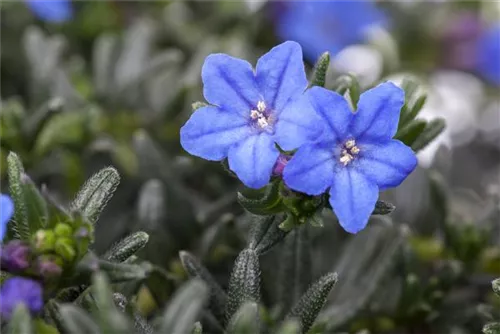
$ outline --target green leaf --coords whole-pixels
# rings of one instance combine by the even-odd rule
[[[200,315],[208,296],[208,289],[202,281],[198,280],[192,280],[184,285],[177,291],[168,307],[163,313],[159,320],[159,325],[158,333],[166,333],[187,334],[191,333],[195,322],[196,322]]]
[[[12,334],[18,334],[20,333],[25,334],[29,334],[34,333],[33,330],[32,323],[29,311],[24,304],[21,304],[16,307],[14,312],[7,326],[7,333]]]
[[[34,319],[33,323],[35,330],[36,334],[59,334],[59,332],[57,328],[44,322],[43,320],[38,318],[39,319]]]
[[[410,122],[414,120],[422,108],[426,101],[427,96],[419,92],[419,83],[415,80],[409,78],[405,78],[402,83],[401,87],[405,92],[405,102],[401,110],[400,118],[398,126],[398,130],[399,130],[407,126]]]
[[[226,305],[226,318],[228,321],[244,302],[259,302],[260,298],[260,269],[258,256],[255,250],[249,249],[245,249],[240,253],[235,262],[229,283],[228,294],[228,299]]]
[[[399,140],[403,142],[406,146],[411,146],[424,130],[426,128],[427,122],[423,120],[418,119],[411,122],[406,126],[397,132],[394,138]]]
[[[38,229],[46,227],[49,216],[47,202],[43,197],[39,190],[31,179],[27,174],[21,173],[21,182],[28,216],[28,220],[30,224],[30,229],[31,233],[35,233]]]
[[[220,323],[224,323],[224,310],[227,298],[226,294],[220,286],[205,267],[199,263],[199,261],[191,254],[185,251],[181,251],[179,254],[182,265],[191,278],[198,278],[203,280],[208,286],[210,293],[209,307],[214,316]]]
[[[395,210],[395,206],[392,204],[391,203],[380,200],[379,199],[376,203],[374,211],[373,210],[372,215],[386,215],[391,213]]]
[[[337,273],[329,273],[322,277],[310,287],[300,300],[297,305],[293,307],[292,311],[290,312],[289,317],[298,319],[300,321],[302,333],[306,333],[312,325],[325,303],[330,292],[337,282]]]
[[[229,322],[227,332],[230,334],[252,334],[260,332],[260,327],[259,308],[257,303],[253,302],[248,302],[243,304],[239,309],[233,316]]]
[[[326,52],[321,55],[316,64],[314,70],[312,78],[310,85],[310,87],[317,86],[324,87],[327,73],[330,63],[330,56],[329,52]]]
[[[55,97],[46,102],[25,120],[22,125],[22,130],[23,134],[29,138],[35,139],[37,137],[41,130],[52,117],[62,111],[63,104],[63,100],[59,97]]]
[[[94,298],[96,306],[95,315],[99,320],[101,332],[106,333],[117,333],[117,334],[129,332],[133,328],[124,314],[119,311],[116,307],[113,298],[113,294],[108,280],[103,273],[98,272],[93,277],[92,294]]]
[[[500,297],[500,278],[498,278],[492,281],[492,288],[494,292],[494,293]]]
[[[148,262],[144,262],[139,265],[135,264],[116,263],[100,260],[98,265],[101,270],[106,273],[110,281],[114,283],[124,282],[136,280],[143,280],[147,278],[152,271],[152,266]]]
[[[280,304],[284,313],[288,312],[292,306],[298,302],[312,281],[312,265],[313,261],[311,252],[312,246],[309,233],[309,226],[305,225],[293,230],[286,238],[280,253],[279,270],[279,278],[277,287]]]
[[[80,308],[72,304],[64,304],[60,306],[59,305],[58,309],[62,323],[61,324],[64,330],[64,333],[73,334],[91,334],[100,333],[99,327],[90,316],[89,314]]]
[[[277,244],[284,239],[288,232],[278,228],[283,219],[284,215],[280,214],[281,215],[274,215],[262,217],[257,217],[252,223],[252,229],[250,233],[250,239],[248,248],[255,250],[258,255],[262,255],[271,249]]]
[[[258,215],[268,215],[277,213],[283,211],[282,200],[280,193],[280,181],[274,181],[264,188],[259,190],[252,190],[248,189],[243,193],[239,191],[237,195],[238,201],[248,212]]]
[[[10,152],[7,157],[7,168],[10,194],[14,203],[14,212],[13,221],[7,226],[14,232],[13,236],[17,239],[26,240],[30,240],[31,236],[31,232],[30,223],[28,217],[28,213],[24,196],[23,184],[20,176],[24,174],[24,169],[18,156],[14,153]]]
[[[334,90],[341,95],[345,95],[346,91],[348,93],[354,110],[358,109],[357,108],[357,104],[359,100],[360,92],[360,88],[359,83],[356,77],[349,74],[345,74],[338,77],[335,81],[333,87]]]
[[[416,152],[426,147],[430,143],[438,136],[439,136],[446,126],[444,119],[436,119],[426,124],[425,129],[421,133],[411,145],[411,148]]]
[[[132,234],[126,237],[111,247],[106,253],[103,258],[111,262],[122,262],[124,261],[141,249],[146,245],[149,239],[149,235],[144,232],[140,231]]]
[[[57,147],[65,145],[78,145],[82,143],[85,137],[87,124],[87,116],[81,112],[65,112],[54,115],[46,122],[36,139],[34,147],[34,151],[38,156],[42,156]]]
[[[500,334],[500,322],[496,323],[490,323],[485,325],[482,330],[484,334]]]
[[[72,204],[72,210],[79,212],[92,223],[95,223],[116,189],[119,185],[120,179],[119,173],[112,167],[107,167],[95,174],[86,182],[77,195]]]

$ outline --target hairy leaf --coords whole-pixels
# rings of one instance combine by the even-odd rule
[[[329,52],[324,52],[320,57],[316,63],[311,81],[310,86],[317,86],[324,87],[325,85],[325,81],[327,73],[330,63],[330,56]]]
[[[111,249],[102,257],[111,262],[122,262],[124,261],[141,249],[146,245],[149,239],[149,235],[144,232],[140,231],[132,234],[126,237],[111,247]]]

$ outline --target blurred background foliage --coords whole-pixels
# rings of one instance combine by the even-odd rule
[[[159,287],[157,291],[141,289],[136,302],[145,317],[152,316],[187,277],[177,253],[186,249],[202,261],[223,288],[227,288],[230,270],[239,252],[245,247],[253,217],[238,205],[236,193],[242,186],[218,164],[187,155],[179,146],[179,129],[190,116],[193,102],[203,100],[200,73],[204,59],[209,53],[222,52],[253,61],[284,38],[279,27],[290,8],[289,2],[238,1],[73,1],[73,19],[59,24],[46,22],[32,14],[24,2],[1,1],[1,160],[0,169],[2,193],[7,191],[6,158],[9,151],[15,151],[37,186],[45,186],[60,203],[69,203],[85,179],[105,166],[114,165],[122,177],[121,184],[97,223],[95,246],[97,254],[133,231],[146,231],[150,236],[148,245],[137,255],[164,268],[177,284]],[[309,284],[327,272],[336,271],[340,278],[313,330],[317,332],[410,333],[478,333],[485,322],[500,318],[500,302],[493,297],[490,282],[500,274],[500,97],[497,84],[473,68],[470,59],[475,39],[485,27],[499,21],[500,4],[493,1],[403,1],[376,3],[390,23],[358,38],[323,49],[331,52],[332,62],[326,85],[331,88],[340,73],[356,75],[363,90],[387,78],[401,84],[403,77],[412,78],[417,96],[427,95],[419,118],[424,120],[445,119],[447,126],[438,139],[419,153],[420,167],[398,188],[384,193],[382,197],[397,206],[391,216],[375,217],[367,229],[355,236],[348,235],[338,225],[332,213],[325,213],[325,227],[304,226],[287,235],[284,243],[262,256],[262,302],[278,317],[304,293]],[[297,22],[304,31],[315,32],[314,21]],[[340,32],[333,25],[321,27],[335,38]],[[308,71],[315,61],[308,59]]]

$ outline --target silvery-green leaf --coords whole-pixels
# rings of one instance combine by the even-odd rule
[[[253,249],[245,249],[240,253],[235,262],[229,283],[228,293],[228,297],[226,305],[226,319],[229,320],[238,309],[242,305],[246,302],[259,302],[260,298],[260,269],[258,255]]]
[[[93,73],[93,78],[94,88],[97,94],[104,96],[110,93],[113,88],[113,72],[116,59],[118,55],[118,38],[114,35],[105,33],[99,36],[98,36],[94,44],[92,57]]]
[[[330,63],[330,56],[329,52],[324,52],[320,57],[316,63],[311,81],[310,86],[317,86],[324,87],[327,73]]]
[[[110,200],[120,181],[119,173],[112,167],[107,167],[92,176],[82,187],[72,204],[72,210],[79,212],[87,219],[91,222],[95,223],[108,202]]]
[[[185,251],[181,251],[179,255],[183,266],[191,278],[198,278],[204,281],[209,289],[210,293],[209,307],[214,316],[220,323],[224,323],[224,309],[227,297],[225,293],[206,268],[191,254]]]
[[[290,318],[295,318],[300,321],[302,333],[306,333],[312,325],[323,307],[331,290],[332,290],[337,281],[337,273],[329,273],[322,277],[309,288],[299,301],[292,309],[289,315]]]
[[[208,289],[202,281],[198,280],[192,280],[184,285],[176,292],[167,308],[158,320],[159,324],[158,333],[190,334],[196,321],[199,319],[201,312],[208,296]]]
[[[256,217],[251,223],[252,225],[250,235],[249,248],[254,249],[259,256],[267,252],[284,239],[288,232],[283,230],[279,226],[282,221],[284,216],[282,213],[278,215],[274,215],[261,217]]]
[[[111,262],[122,262],[124,261],[141,249],[146,245],[149,239],[149,235],[144,232],[140,231],[132,234],[126,237],[111,247],[109,251],[102,257]]]
[[[69,334],[93,334],[100,333],[99,327],[90,316],[89,314],[80,308],[72,304],[62,304],[58,309],[60,316],[61,324],[64,330]]]
[[[9,182],[9,186],[10,194],[14,203],[14,209],[13,222],[7,226],[14,232],[14,238],[24,240],[30,240],[32,231],[30,224],[29,218],[24,196],[23,184],[21,178],[24,173],[24,169],[20,158],[14,153],[11,151],[7,157],[7,170]]]
[[[29,311],[24,305],[20,304],[15,309],[12,315],[12,317],[8,323],[7,328],[7,333],[12,334],[19,334],[17,333],[29,334],[34,333],[33,330],[32,322]]]
[[[232,334],[252,334],[260,332],[260,326],[259,307],[257,303],[253,302],[249,302],[242,305],[232,317],[229,322],[227,330],[227,333]]]

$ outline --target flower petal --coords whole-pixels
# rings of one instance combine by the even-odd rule
[[[392,83],[386,82],[375,87],[361,94],[358,105],[358,109],[351,125],[350,131],[354,138],[359,139],[366,137],[384,139],[391,139],[396,133],[400,114],[400,110],[404,103],[404,91]]]
[[[329,201],[338,219],[341,226],[349,233],[356,233],[362,230],[367,224],[371,214],[373,212],[379,193],[377,185],[362,174],[353,168],[341,168],[335,175],[333,183],[330,189],[330,197]]]
[[[208,160],[219,161],[226,157],[231,146],[248,137],[252,132],[252,128],[248,125],[248,121],[244,118],[237,114],[225,112],[216,107],[208,106],[197,110],[180,130],[181,145],[185,150],[191,154]]]
[[[2,241],[5,235],[7,228],[7,224],[11,218],[14,212],[14,204],[12,200],[8,195],[0,194],[0,242]]]
[[[289,99],[303,93],[307,87],[308,83],[305,72],[303,61],[302,50],[299,44],[295,42],[288,41],[273,48],[258,60],[256,70],[256,76],[258,85],[264,97],[265,101],[270,107],[278,112],[285,106]]]
[[[322,140],[329,141],[341,141],[345,139],[349,126],[354,116],[354,115],[344,97],[336,93],[321,87],[313,87],[307,91],[311,102],[317,114],[323,119],[327,126],[322,136]]]
[[[251,64],[246,61],[223,54],[213,54],[206,57],[202,70],[202,80],[204,84],[203,94],[207,101],[220,107],[225,111],[233,112],[243,114],[249,114],[251,109],[255,108],[261,97],[258,90],[253,70]]]
[[[32,12],[41,19],[49,22],[56,23],[61,23],[67,21],[71,19],[73,15],[73,10],[72,6],[71,1],[65,0],[26,0],[26,3]]]
[[[230,148],[228,156],[229,167],[246,186],[257,189],[263,187],[270,181],[271,173],[279,155],[279,152],[274,143],[271,136],[265,132],[250,136],[236,145]]]
[[[302,192],[311,195],[319,195],[325,192],[332,184],[334,177],[335,164],[333,155],[331,151],[318,145],[304,145],[299,149],[285,167],[283,174],[283,178],[287,186],[294,190]]]
[[[290,101],[285,107],[278,117],[275,127],[275,139],[282,149],[289,151],[297,148],[304,144],[317,140],[323,132],[323,126],[321,120],[314,110],[306,92],[297,99]]]
[[[391,140],[384,143],[378,144],[373,143],[367,144],[360,142],[358,147],[361,149],[360,154],[356,164],[356,169],[378,185],[381,190],[397,186],[417,167],[417,159],[415,153],[407,146],[398,140]]]

